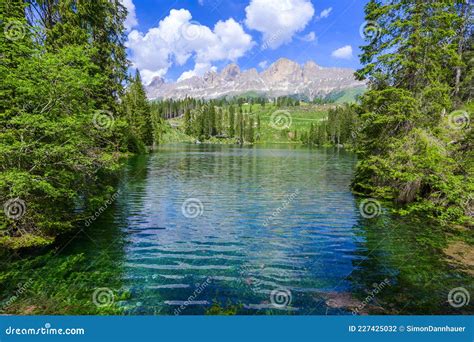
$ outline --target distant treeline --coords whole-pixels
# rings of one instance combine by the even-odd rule
[[[336,145],[353,144],[355,140],[357,128],[357,115],[352,105],[346,105],[344,106],[340,106],[333,109],[329,109],[327,119],[323,120],[316,124],[312,123],[308,132],[301,133],[300,139],[304,144],[311,145]]]
[[[201,141],[206,140],[212,137],[227,138],[234,138],[241,143],[247,142],[252,143],[258,139],[260,128],[260,115],[251,113],[242,106],[245,104],[261,104],[264,108],[266,101],[264,98],[242,98],[226,99],[206,100],[190,98],[179,100],[175,100],[155,101],[151,103],[151,109],[163,118],[183,117],[184,131],[187,135],[192,136]]]
[[[187,108],[188,109],[197,109],[202,108],[205,106],[209,107],[211,104],[218,107],[228,107],[232,106],[241,108],[245,104],[253,105],[254,104],[260,104],[264,109],[266,104],[271,104],[280,107],[293,107],[298,106],[302,103],[300,100],[285,96],[269,99],[265,97],[251,96],[246,97],[240,96],[236,96],[234,97],[224,97],[216,99],[209,99],[211,100],[192,98],[155,100],[151,101],[151,108],[155,111],[157,111],[162,118],[167,119],[183,116]]]

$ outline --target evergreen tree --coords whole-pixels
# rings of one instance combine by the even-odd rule
[[[460,208],[466,200],[467,192],[459,184],[472,184],[462,166],[453,158],[455,149],[446,142],[454,133],[444,131],[444,114],[456,109],[455,93],[460,93],[458,86],[472,72],[463,61],[466,51],[460,45],[465,46],[465,36],[472,35],[472,4],[466,4],[465,0],[439,1],[410,1],[398,0],[383,1],[371,0],[366,7],[366,19],[375,24],[376,32],[362,49],[361,60],[364,66],[357,73],[358,79],[369,81],[370,89],[361,99],[361,122],[367,123],[362,128],[358,145],[359,158],[354,188],[357,192],[396,199],[400,203],[420,202],[410,206],[413,210],[427,210],[445,222],[459,220],[462,215]],[[449,210],[440,210],[435,203],[442,203]],[[460,130],[458,140],[466,133]]]
[[[185,110],[184,117],[184,121],[185,133],[188,135],[192,135],[192,127],[191,116],[191,112],[189,108],[186,108]]]
[[[229,111],[229,133],[228,133],[230,138],[233,138],[235,134],[235,114],[234,107],[232,106],[230,106]]]
[[[128,64],[125,57],[123,23],[126,11],[118,1],[52,1],[47,0],[35,1],[10,0],[2,2],[1,9],[2,34],[0,40],[2,59],[0,66],[2,96],[0,97],[2,136],[0,143],[0,201],[23,209],[21,217],[2,216],[0,220],[0,244],[15,248],[49,244],[58,235],[74,228],[77,221],[84,219],[108,198],[113,190],[113,177],[127,151],[127,132],[136,130],[120,113],[118,97],[122,91]],[[32,23],[39,25],[32,29]]]
[[[131,150],[138,151],[142,150],[142,146],[151,146],[153,143],[153,135],[150,108],[138,69],[122,99],[122,103],[126,118],[130,128],[130,140],[132,143]]]

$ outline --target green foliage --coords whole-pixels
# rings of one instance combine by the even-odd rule
[[[212,306],[208,309],[206,311],[206,315],[213,315],[228,316],[232,316],[237,315],[242,306],[241,304],[233,304],[229,301],[225,306],[222,305],[218,302],[214,302]]]
[[[377,32],[362,49],[363,53],[361,57],[364,67],[356,73],[358,77],[369,81],[370,90],[362,96],[359,114],[357,149],[360,156],[353,187],[357,193],[393,199],[401,205],[399,213],[421,212],[445,224],[459,223],[466,224],[472,223],[472,193],[473,189],[472,172],[472,147],[469,142],[472,138],[472,131],[468,125],[458,125],[454,110],[462,109],[462,104],[472,93],[472,62],[466,62],[466,56],[472,56],[472,5],[462,1],[422,2],[410,3],[398,0],[383,2],[372,0],[366,7],[366,19],[372,22]],[[465,118],[472,114],[472,105],[468,105]],[[471,82],[470,90],[460,89]]]
[[[54,1],[29,1],[9,0],[4,3],[1,11],[2,29],[0,52],[3,57],[0,66],[1,87],[0,114],[1,127],[0,136],[0,200],[3,205],[12,204],[8,208],[13,214],[20,208],[21,215],[2,215],[0,222],[0,243],[13,248],[29,247],[51,243],[56,236],[75,228],[80,220],[84,219],[107,199],[113,191],[113,186],[123,158],[127,157],[129,152],[142,152],[143,146],[152,144],[153,136],[150,111],[138,72],[123,98],[121,106],[118,98],[122,93],[128,65],[124,46],[123,21],[126,16],[125,8],[117,1],[100,0],[95,2],[70,0],[61,3]],[[20,26],[20,34],[13,35],[6,24],[12,22]],[[27,22],[40,22],[39,26],[31,27]],[[37,21],[29,18],[34,11]]]
[[[352,144],[354,139],[354,135],[356,123],[356,114],[354,108],[350,105],[346,105],[337,107],[328,111],[328,115],[326,119],[315,124],[312,123],[308,132],[304,132],[300,138],[303,143],[309,145],[333,145]]]
[[[145,91],[141,80],[140,73],[137,71],[135,76],[129,85],[122,99],[122,103],[121,103],[124,115],[130,128],[127,139],[128,139],[128,149],[133,152],[139,153],[144,151],[146,146],[151,146],[155,140],[154,127],[152,123],[151,109],[147,99]]]

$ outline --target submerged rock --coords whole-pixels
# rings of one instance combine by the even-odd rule
[[[370,303],[365,303],[354,297],[352,293],[346,292],[325,292],[320,294],[323,299],[324,299],[325,303],[329,308],[336,309],[342,309],[347,310],[353,312],[353,314],[366,315],[370,313],[382,313],[386,311],[380,306]]]
[[[449,257],[449,261],[461,267],[461,270],[469,274],[474,275],[474,248],[468,244],[464,242],[460,241],[452,242],[445,250],[444,248],[444,253]]]

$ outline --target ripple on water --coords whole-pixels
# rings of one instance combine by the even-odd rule
[[[166,147],[148,160],[147,173],[141,180],[124,185],[122,192],[128,194],[119,199],[117,215],[126,215],[126,259],[123,278],[133,294],[127,304],[133,307],[139,304],[141,313],[152,312],[173,313],[169,307],[187,305],[185,313],[202,313],[214,303],[239,305],[243,311],[275,310],[270,297],[272,290],[280,288],[291,289],[292,303],[287,309],[308,312],[311,308],[310,295],[316,291],[346,284],[345,278],[352,270],[352,261],[356,260],[354,227],[357,217],[356,208],[349,187],[354,158],[350,153],[331,159],[332,153],[318,153],[307,150],[265,149],[243,149],[231,147]],[[202,204],[202,212],[195,219],[182,215],[182,203],[189,198],[198,199]]]

